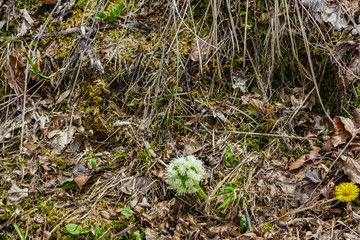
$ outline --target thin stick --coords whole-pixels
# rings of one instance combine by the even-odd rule
[[[317,138],[313,137],[303,137],[297,136],[285,135],[275,134],[263,133],[251,132],[233,131],[227,131],[230,133],[242,135],[258,136],[262,137],[266,137],[283,138],[295,139],[302,140],[314,140]],[[218,132],[220,131],[215,131]]]
[[[137,30],[141,29],[142,30],[151,31],[154,29],[140,24],[131,23],[126,25],[122,24],[108,24],[102,25],[98,27],[98,30],[102,30],[118,28],[125,28]],[[38,37],[40,39],[48,38],[57,36],[73,34],[74,33],[78,33],[82,32],[80,27],[78,28],[70,28],[70,29],[49,34],[45,34]],[[2,39],[9,40],[7,39],[20,40],[29,40],[35,38],[35,36],[31,35],[24,35],[26,36],[8,37],[0,37]],[[90,29],[91,31],[91,27],[84,27],[87,33]]]
[[[247,31],[248,15],[248,10],[249,0],[247,0],[246,3],[246,9],[245,24],[244,39],[244,48],[243,63],[243,68],[245,68],[246,62],[245,60],[247,48],[246,42],[247,36]]]

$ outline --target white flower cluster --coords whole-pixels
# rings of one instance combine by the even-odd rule
[[[182,157],[172,160],[170,164],[167,169],[167,174],[171,188],[176,189],[178,194],[191,193],[197,192],[199,187],[199,183],[205,176],[205,171],[201,160],[196,159],[196,156],[190,155],[186,157]]]

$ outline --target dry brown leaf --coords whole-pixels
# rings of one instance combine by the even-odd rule
[[[57,130],[59,131],[55,132],[56,130],[49,133],[49,136],[55,136],[50,133],[52,133],[56,135],[57,135],[53,141],[52,141],[51,145],[53,148],[52,154],[53,153],[60,153],[72,140],[77,127],[73,126],[69,126],[69,127],[62,130]]]
[[[357,184],[360,184],[360,159],[356,159],[356,160],[350,157],[345,156],[341,156],[341,158],[344,162],[344,164],[343,169],[345,173],[351,180],[353,182]]]
[[[103,48],[102,46],[101,50],[104,55],[104,58],[110,61],[117,55],[119,51],[118,44],[117,42],[112,42],[109,38],[105,38],[103,41]]]
[[[356,128],[359,128],[360,126],[360,110],[359,108],[355,108],[353,111],[353,115]]]
[[[340,72],[338,80],[337,79],[339,89],[342,97],[344,97],[346,94],[347,89],[350,84],[359,79],[360,71],[360,67],[359,62],[360,64],[359,44],[359,40],[343,39],[337,43],[334,50],[333,55],[335,62],[339,62],[344,55],[348,52],[355,52],[353,57],[351,61],[348,65],[346,69],[342,70]]]
[[[199,121],[202,115],[201,113],[198,113],[195,115],[188,121],[183,125],[187,126],[190,126]]]
[[[57,98],[59,99],[57,99],[55,104],[57,104],[62,103],[65,98],[68,98],[66,97],[70,94],[71,90],[72,89],[69,89],[65,91]]]
[[[308,160],[312,160],[318,157],[321,149],[320,147],[314,146],[312,142],[311,141],[312,150],[308,153],[301,156],[294,162],[289,166],[289,170],[294,170],[299,168],[304,165],[304,163]]]
[[[347,140],[351,138],[354,133],[356,132],[356,128],[353,120],[346,118],[338,116],[336,116],[333,121],[333,125],[335,129],[335,131],[331,138],[332,145],[335,147],[344,143],[346,143]]]
[[[312,149],[307,155],[307,160],[312,160],[318,157],[319,155],[319,153],[321,149],[322,148],[312,145]]]
[[[252,106],[257,110],[263,110],[264,108],[264,102],[260,100],[256,99],[252,99],[254,98],[250,99],[250,101],[249,101]]]
[[[262,240],[265,238],[259,237],[253,232],[250,232],[242,234],[235,239],[239,240]]]
[[[73,170],[74,181],[80,189],[81,190],[83,185],[90,179],[93,174],[93,170],[91,166],[87,161],[88,160],[80,160],[75,166]]]
[[[22,189],[18,187],[14,182],[12,186],[9,190],[8,193],[8,202],[9,204],[13,204],[17,203],[23,198],[27,198],[28,196],[29,189],[27,188]]]
[[[331,140],[330,139],[325,141],[324,140],[322,147],[322,151],[325,152],[329,152],[331,150],[332,146]]]
[[[55,5],[56,4],[58,0],[43,0],[44,5]]]
[[[332,180],[328,182],[327,185],[322,188],[321,188],[320,192],[324,195],[326,199],[330,199],[335,197],[335,190],[334,192],[336,185]]]
[[[57,55],[57,51],[58,43],[56,40],[53,40],[50,44],[49,43],[43,51],[42,50],[42,55],[45,57],[49,57],[51,58],[56,56]]]
[[[145,231],[144,229],[146,239],[152,239],[150,240],[160,239],[158,240],[162,239],[166,239],[164,238],[163,238],[159,235],[158,234],[156,231],[148,227],[149,228],[145,228]]]
[[[306,159],[306,154],[305,154],[301,156],[294,162],[289,166],[289,170],[294,170],[300,168],[305,163]]]
[[[18,31],[18,36],[22,36],[26,34],[31,27],[33,26],[35,22],[34,21],[29,14],[26,9],[21,9],[20,12],[23,16],[23,20],[21,26],[17,29]]]
[[[19,61],[18,61],[17,57],[13,56],[14,55],[9,55],[9,60],[5,70],[5,74],[8,80],[8,82],[9,86],[13,89],[18,96],[22,94],[24,92],[25,84],[25,78],[21,72],[20,65]]]
[[[199,142],[198,137],[194,136],[194,134],[193,133],[189,133],[186,137],[181,137],[183,138],[184,146],[184,152],[186,155],[190,155],[199,151],[202,149],[202,144]]]
[[[229,232],[234,228],[236,227],[232,224],[230,223],[228,224],[227,224],[219,226],[212,226],[208,228],[209,233],[215,235],[221,234],[221,233],[225,232]]]
[[[157,167],[150,171],[154,174],[154,175],[160,179],[165,182],[167,182],[168,178],[167,180],[166,168],[163,166],[159,164],[158,163]]]
[[[207,60],[211,53],[213,49],[213,47],[211,46],[213,42],[213,40],[212,36],[208,38],[207,41],[200,40],[195,46],[192,51],[190,56],[191,60],[195,62]]]

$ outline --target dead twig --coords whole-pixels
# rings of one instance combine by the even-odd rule
[[[266,137],[283,138],[295,139],[302,140],[316,140],[316,138],[314,137],[303,137],[297,136],[285,135],[275,134],[263,133],[251,132],[233,131],[227,131],[230,133],[242,135],[248,135],[253,136]],[[219,131],[214,131],[217,132],[221,132]],[[223,132],[225,131],[220,131]]]
[[[108,24],[102,25],[97,28],[97,30],[102,30],[120,28],[125,28],[135,30],[140,30],[151,31],[154,29],[138,23],[131,23],[126,25],[122,24]],[[70,28],[70,29],[49,34],[45,34],[38,37],[41,39],[48,38],[58,36],[67,35],[81,32],[81,27],[77,27],[79,28]],[[34,38],[36,36],[30,35],[24,35],[26,36],[8,37],[0,37],[1,38],[7,40],[11,39],[12,40],[29,40]],[[86,32],[90,30],[92,28],[90,27],[85,27]]]

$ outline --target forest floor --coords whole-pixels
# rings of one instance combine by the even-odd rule
[[[356,184],[360,185],[360,108],[358,79],[360,75],[359,20],[359,1],[344,0],[341,4],[323,1],[292,0],[258,1],[201,0],[145,1],[55,0],[0,0],[0,239],[275,239],[360,239],[360,205]],[[173,159],[193,155],[202,162],[205,170],[200,186],[204,194],[179,194],[168,186],[167,168]],[[334,191],[342,183],[351,183],[349,189]]]

